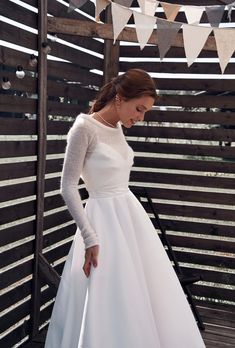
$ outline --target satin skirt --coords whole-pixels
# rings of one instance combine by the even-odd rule
[[[92,194],[87,202],[85,210],[91,224],[99,236],[100,244],[97,268],[91,267],[90,278],[86,277],[82,268],[84,261],[84,244],[79,230],[77,230],[66,261],[48,329],[45,348],[206,348],[189,304],[177,276],[159,237],[150,219],[140,203],[130,191],[124,192],[115,192],[107,194]]]

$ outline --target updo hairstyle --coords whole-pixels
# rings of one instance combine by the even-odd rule
[[[100,110],[110,102],[115,99],[116,95],[118,95],[125,99],[126,101],[144,96],[150,96],[155,100],[157,96],[156,92],[156,88],[153,80],[149,74],[145,71],[141,69],[129,69],[127,72],[114,78],[109,82],[102,87],[98,93],[97,97],[94,101],[89,113],[97,112]]]

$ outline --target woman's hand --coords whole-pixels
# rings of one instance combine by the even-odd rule
[[[91,265],[93,264],[94,267],[97,267],[98,263],[97,258],[98,260],[99,245],[96,245],[86,249],[85,254],[85,261],[83,267],[84,272],[87,277],[89,277],[90,273]]]

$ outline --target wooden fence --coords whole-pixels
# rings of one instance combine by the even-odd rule
[[[38,284],[41,293],[40,302],[35,301],[35,281],[33,277],[37,252],[36,234],[38,219],[39,194],[43,203],[43,235],[42,254],[60,275],[75,232],[75,226],[59,193],[60,178],[67,133],[75,116],[81,111],[86,111],[103,81],[103,76],[94,72],[94,68],[102,73],[107,61],[103,59],[104,43],[93,38],[60,34],[53,40],[54,33],[47,39],[51,49],[47,63],[47,102],[45,192],[38,192],[38,167],[41,160],[39,153],[39,114],[40,88],[39,81],[42,74],[39,63],[35,68],[31,66],[31,54],[39,51],[37,32],[15,26],[15,21],[35,30],[38,28],[37,0],[24,0],[25,4],[32,6],[28,9],[7,0],[1,1],[0,40],[23,47],[2,45],[0,49],[0,78],[8,77],[11,83],[11,90],[0,90],[0,265],[1,272],[0,283],[1,296],[0,301],[1,322],[0,327],[0,347],[21,346],[33,333],[38,322],[40,330],[47,325],[53,305],[55,291],[42,276]],[[229,75],[235,72],[235,63],[229,63],[224,75],[220,75],[219,64],[212,59],[216,57],[216,51],[202,51],[199,61],[188,68],[186,62],[183,47],[172,47],[167,55],[167,59],[160,63],[156,58],[159,56],[157,46],[148,46],[140,52],[139,46],[120,45],[119,72],[132,67],[139,67],[156,74],[156,83],[161,97],[151,112],[146,115],[146,122],[125,131],[126,136],[136,155],[131,177],[131,186],[149,187],[149,191],[164,225],[173,248],[185,274],[200,273],[204,280],[191,286],[192,293],[197,303],[208,302],[234,308],[235,264],[234,252],[235,222],[234,206],[235,190],[235,101],[234,97],[235,81]],[[48,5],[48,14],[55,17],[77,19],[91,21],[86,16],[75,11],[68,15],[65,3],[49,0]],[[26,75],[22,80],[15,77],[15,69],[19,64],[24,68]],[[94,18],[94,6],[89,0],[82,9]],[[194,5],[211,4],[222,4],[218,1],[190,1]],[[146,199],[142,197],[143,206],[150,212]],[[176,20],[185,21],[184,15],[180,13]],[[86,196],[81,185],[81,194]],[[176,3],[190,3],[182,0]],[[94,52],[83,51],[76,47]],[[224,21],[228,20],[225,12]],[[206,21],[205,15],[201,21]]]

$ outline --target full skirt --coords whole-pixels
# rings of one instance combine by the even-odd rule
[[[99,236],[100,244],[97,268],[92,267],[89,279],[85,275],[82,268],[84,261],[84,245],[79,229],[76,233],[65,264],[52,315],[47,335],[45,348],[206,348],[187,299],[172,265],[157,233],[150,219],[140,203],[132,193],[128,193],[102,198],[89,198],[85,209],[92,226]]]

